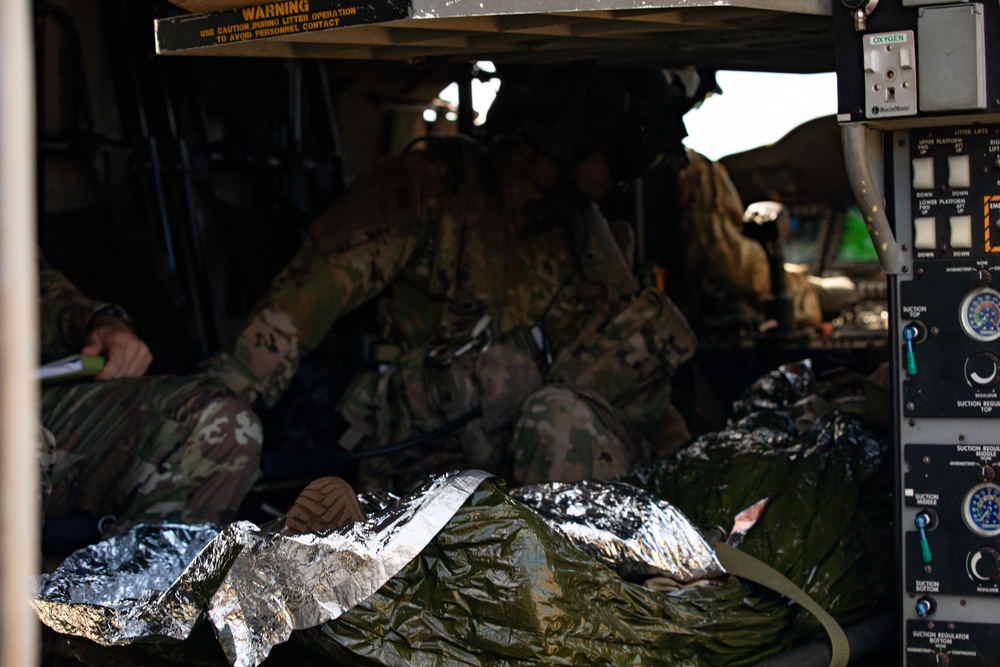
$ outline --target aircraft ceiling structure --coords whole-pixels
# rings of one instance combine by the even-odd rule
[[[355,5],[347,0],[292,0],[202,14],[181,13],[154,21],[158,54],[309,58],[398,61],[455,60],[489,60],[499,63],[554,63],[593,60],[610,65],[644,65],[673,68],[695,65],[703,68],[803,73],[833,71],[835,67],[832,0],[377,0]]]

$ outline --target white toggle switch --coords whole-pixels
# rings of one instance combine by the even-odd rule
[[[911,50],[906,47],[900,47],[899,52],[900,65],[901,69],[908,70],[913,68]]]
[[[969,155],[960,155],[948,157],[948,166],[949,170],[948,185],[953,188],[969,188],[971,183],[970,174]]]
[[[918,249],[932,249],[936,247],[935,217],[919,217],[914,219],[914,247]]]
[[[912,187],[917,190],[930,190],[934,188],[934,171],[933,158],[928,157],[926,158],[916,158],[912,160],[913,178],[912,183]]]
[[[864,55],[864,70],[868,73],[873,73],[879,70],[878,61],[879,51],[865,50]]]
[[[971,229],[972,225],[971,216],[967,215],[961,216],[952,216],[950,219],[951,235],[950,244],[952,248],[972,248],[972,236]]]

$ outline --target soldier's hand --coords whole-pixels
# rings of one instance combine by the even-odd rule
[[[95,318],[80,353],[104,356],[106,360],[105,366],[94,379],[100,381],[118,378],[143,376],[152,362],[152,354],[146,345],[124,321],[112,316],[101,315]]]

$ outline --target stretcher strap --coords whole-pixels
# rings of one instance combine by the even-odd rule
[[[800,588],[773,568],[754,557],[730,546],[722,541],[714,545],[720,564],[731,574],[764,586],[792,600],[814,615],[827,632],[831,642],[831,654],[830,667],[847,667],[850,656],[850,649],[846,635],[836,620]]]

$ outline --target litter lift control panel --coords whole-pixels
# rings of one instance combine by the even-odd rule
[[[1000,665],[1000,1],[882,0],[832,0],[836,25],[839,114],[847,168],[889,284],[897,512],[896,576],[899,665]]]

